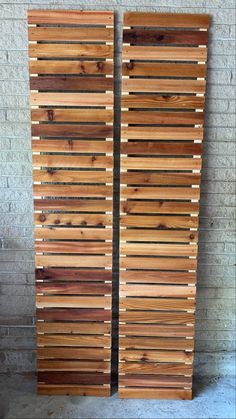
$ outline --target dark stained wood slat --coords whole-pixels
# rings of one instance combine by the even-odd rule
[[[210,20],[209,15],[205,14],[201,14],[165,13],[147,12],[149,13],[141,12],[126,12],[124,15],[124,26],[132,26],[159,27],[190,28],[208,28]]]
[[[151,63],[147,62],[130,61],[122,63],[122,74],[125,76],[135,76],[170,77],[174,77],[187,78],[206,77],[206,64],[180,64],[179,63],[174,65],[166,62],[160,63],[153,62]]]
[[[39,280],[62,281],[101,281],[112,281],[112,275],[111,271],[107,270],[101,270],[103,269],[97,270],[92,269],[90,270],[70,269],[43,268],[39,269],[36,269],[36,279]]]
[[[110,384],[110,374],[100,373],[86,373],[64,372],[60,372],[54,371],[56,372],[38,372],[38,380],[40,383],[57,384]]]
[[[78,360],[76,359],[98,360],[109,359],[110,355],[109,349],[101,348],[78,348],[80,347],[75,348],[71,347],[65,348],[55,347],[57,348],[47,347],[41,347],[37,349],[37,355],[39,359],[73,359]],[[87,322],[84,322],[85,327]]]
[[[205,31],[188,31],[164,30],[158,30],[136,29],[124,29],[123,34],[123,43],[129,43],[134,45],[138,44],[140,45],[151,44],[164,45],[168,44],[191,45],[199,46],[197,45],[206,45],[208,41],[208,33]]]
[[[66,317],[67,321],[111,321],[111,310],[100,309],[88,308],[84,309],[76,308],[58,308],[60,309],[54,308],[46,308],[42,309],[38,308],[36,310],[37,320],[54,321],[64,321]]]
[[[99,294],[100,295],[111,294],[111,284],[89,283],[91,284],[80,284],[58,283],[55,282],[51,283],[40,283],[38,282],[36,286],[37,293],[65,295],[73,295],[80,294],[84,295],[88,294],[95,295]]]
[[[43,77],[37,76],[39,77],[30,77],[30,87],[32,90],[53,91],[76,91],[74,90],[83,91],[101,91],[112,90],[113,84],[113,78],[95,77],[51,77],[47,76],[47,77],[43,76]]]
[[[110,373],[110,362],[98,361],[82,361],[68,360],[70,361],[64,360],[38,360],[37,366],[39,371],[63,371],[61,372],[68,371],[82,372],[95,373]]]
[[[80,10],[82,11],[74,10],[38,10],[28,10],[28,23],[31,24],[63,24],[74,25],[78,24],[87,25],[112,25],[114,18],[113,12],[109,11],[88,11]]]
[[[113,130],[111,126],[101,125],[100,126],[94,125],[90,125],[66,124],[32,124],[32,136],[50,136],[66,137],[89,138],[104,138],[109,137],[111,138],[113,134]],[[71,150],[73,153],[73,143],[71,143]]]

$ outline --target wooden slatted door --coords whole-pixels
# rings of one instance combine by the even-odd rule
[[[30,11],[28,15],[29,31],[30,82],[32,113],[32,136],[34,192],[37,301],[38,390],[40,394],[110,396],[111,320],[112,259],[113,128],[113,12],[51,11]]]
[[[190,399],[192,395],[192,370],[194,339],[195,290],[196,280],[200,178],[203,131],[203,118],[206,70],[208,15],[198,15],[144,13],[126,13],[124,17],[123,48],[121,174],[120,266],[119,393],[120,398],[167,398]]]

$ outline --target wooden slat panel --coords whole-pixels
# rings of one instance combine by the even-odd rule
[[[113,142],[113,12],[93,11],[33,10],[28,13],[29,41],[32,137],[35,225],[36,307],[38,394],[66,395],[110,396],[112,278]]]
[[[122,82],[120,208],[120,284],[119,289],[120,301],[119,396],[125,398],[167,398],[188,399],[192,398],[192,367],[193,361],[198,233],[198,224],[202,155],[202,148],[207,67],[207,52],[209,16],[201,15],[127,12],[124,16]]]

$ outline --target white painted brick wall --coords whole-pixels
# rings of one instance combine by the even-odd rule
[[[234,95],[235,89],[235,0],[229,0],[142,0],[94,0],[90,1],[68,0],[0,0],[0,173],[0,323],[1,327],[0,352],[0,371],[20,372],[35,371],[34,298],[33,221],[32,208],[30,128],[26,13],[29,8],[80,9],[114,9],[116,13],[116,49],[117,79],[119,74],[122,26],[122,14],[125,10],[171,12],[208,13],[213,17],[210,31],[208,84],[203,168],[198,279],[198,292],[195,373],[201,375],[215,375],[232,374],[234,365],[233,357],[235,328],[234,317],[234,271],[234,214],[235,200],[233,196],[235,185],[235,106]],[[116,95],[119,96],[119,83],[116,87]]]

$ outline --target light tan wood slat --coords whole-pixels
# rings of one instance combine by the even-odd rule
[[[111,324],[107,323],[103,323],[95,322],[97,323],[89,322],[83,322],[79,323],[75,322],[51,322],[53,323],[45,322],[39,322],[38,320],[37,325],[37,333],[48,333],[52,334],[53,333],[58,334],[56,333],[63,334],[61,333],[70,334],[106,334],[110,333],[111,329]],[[64,357],[62,356],[58,356],[59,359]],[[53,356],[56,358],[57,356]]]
[[[66,239],[75,240],[79,239],[88,240],[112,240],[112,229],[103,229],[81,228],[83,229],[77,228],[58,228],[54,227],[48,228],[41,228],[43,227],[34,229],[34,234],[36,239],[56,239],[60,240],[61,239],[65,240]]]
[[[110,345],[110,337],[108,336],[101,336],[81,335],[77,336],[59,335],[38,335],[37,340],[38,345],[41,346],[70,346],[87,347],[85,346],[94,347],[109,347]]]
[[[103,348],[86,348],[86,349],[78,347],[77,348],[71,347],[62,347],[64,348],[56,347],[37,347],[37,353],[38,359],[72,359],[76,360],[80,359],[85,360],[101,360],[106,359],[106,360],[110,359],[110,350]]]
[[[151,257],[142,257],[120,257],[120,265],[121,269],[138,269],[142,266],[142,269],[161,269],[165,270],[168,267],[169,270],[196,270],[197,264],[196,259],[178,258],[165,258],[155,257],[157,258]]]
[[[146,311],[120,311],[120,321],[123,322],[139,323],[144,324],[142,323],[148,324],[181,325],[185,324],[194,323],[195,321],[195,317],[193,313],[181,312],[172,312]]]
[[[33,180],[36,182],[61,182],[66,183],[64,182],[77,183],[112,183],[112,172],[104,171],[88,170],[90,171],[82,170],[84,171],[78,170],[80,171],[72,170],[54,170],[48,169],[50,170],[33,170]],[[83,205],[83,201],[81,201],[80,204]],[[78,200],[77,202],[78,206],[79,204]],[[73,205],[73,203],[70,204]]]
[[[80,242],[70,242],[72,241],[67,242],[63,241],[64,242],[43,242],[39,241],[41,242],[36,242],[35,247],[36,252],[54,253],[58,253],[91,254],[101,254],[112,253],[112,243],[86,242],[88,243]]]
[[[199,204],[194,202],[175,202],[173,206],[173,201],[145,201],[133,200],[129,201],[121,202],[121,211],[125,213],[132,214],[136,213],[161,214],[190,214],[199,212]],[[185,199],[190,199],[190,196],[193,196],[197,199],[199,199],[197,190],[197,192],[192,193],[184,195]],[[163,195],[159,195],[159,199],[160,197],[168,200],[170,196],[167,192],[166,195],[163,191]],[[124,194],[124,191],[122,189],[122,196],[133,199],[132,195]],[[177,199],[181,199],[181,191],[176,191],[176,195]],[[171,199],[175,199],[172,193]],[[157,191],[157,196],[160,192],[162,191]],[[141,198],[145,198],[144,194]],[[156,200],[158,196],[154,197]],[[165,190],[168,188],[162,188]]]
[[[201,170],[201,159],[199,158],[153,158],[149,157],[145,158],[137,157],[121,157],[122,169],[132,169],[139,170],[140,168],[143,170],[181,170],[179,171],[188,170]]]
[[[120,308],[128,310],[159,310],[170,311],[168,310],[177,311],[186,311],[195,309],[195,302],[191,299],[182,299],[176,298],[178,299],[170,298],[166,299],[166,298],[147,298],[141,297],[142,298],[133,297],[135,298],[130,298],[120,297]],[[148,342],[147,345],[148,348]]]
[[[144,119],[146,124],[180,125],[181,124],[186,125],[199,124],[203,124],[204,120],[204,112],[177,112],[143,111],[137,110],[135,111],[123,111],[121,114],[122,123],[133,124],[143,124]]]
[[[79,56],[84,58],[112,58],[113,54],[113,45],[85,44],[57,44],[51,43],[53,44],[29,44],[29,57],[32,58],[78,58]]]
[[[194,173],[166,173],[144,172],[129,172],[125,173],[121,173],[120,178],[121,176],[120,184],[143,184],[152,185],[156,184],[163,185],[200,185],[200,174]]]
[[[124,62],[122,66],[122,74],[126,76],[147,76],[171,77],[190,78],[194,78],[199,77],[203,78],[206,77],[206,64],[177,64],[162,62],[163,63],[149,62],[137,62],[132,61],[130,62]]]
[[[193,350],[193,339],[175,338],[152,338],[148,339],[145,337],[120,337],[120,348],[126,348],[134,350],[135,349],[151,349],[184,350]]]
[[[147,139],[154,140],[203,140],[203,128],[170,128],[148,127],[144,127],[123,127],[121,131],[121,137],[124,139],[132,139],[149,140]]]
[[[110,256],[90,256],[84,255],[80,257],[76,256],[66,255],[67,256],[61,255],[36,255],[35,260],[37,266],[43,266],[66,267],[94,267],[99,268],[103,267],[112,268],[112,263]],[[68,297],[71,298],[73,297]]]
[[[139,283],[144,283],[149,284],[147,283],[160,284],[189,284],[194,285],[196,282],[196,273],[191,272],[179,272],[157,271],[159,272],[153,271],[144,271],[146,272],[138,271],[120,271],[120,278],[121,282],[132,283],[136,282]]]
[[[75,225],[84,227],[89,226],[97,227],[112,226],[112,215],[96,214],[79,214],[69,213],[65,214],[61,213],[57,214],[49,214],[43,213],[41,214],[35,214],[35,225],[50,225],[54,226],[67,225],[73,226]]]
[[[207,48],[203,47],[196,48],[186,47],[177,47],[155,46],[123,46],[123,59],[136,60],[157,60],[180,61],[184,61],[188,62],[197,61],[206,61],[207,57]],[[30,56],[36,56],[35,54]]]
[[[143,324],[120,324],[120,331],[121,335],[130,336],[142,336],[171,337],[169,338],[178,337],[193,337],[194,331],[193,326],[182,326],[178,325],[174,326],[162,325],[149,325],[148,328],[146,324],[142,325]],[[171,362],[167,357],[166,358],[166,362]],[[146,359],[146,363],[150,360]]]
[[[37,294],[39,295],[43,294],[48,295],[107,295],[111,294],[111,283],[99,283],[95,282],[85,283],[80,282],[78,284],[74,282],[72,284],[68,281],[63,283],[62,281],[53,281],[53,283],[47,282],[42,282],[41,280],[37,280],[36,287]]]
[[[63,61],[55,60],[43,60],[30,61],[29,64],[30,74],[65,74],[88,75],[102,75],[106,74],[110,75],[113,74],[113,62],[101,61],[88,61],[84,60],[76,61],[61,60]]]
[[[162,228],[160,229],[169,228],[198,228],[198,217],[194,216],[156,216],[150,215],[152,216],[142,215],[122,215],[120,219],[120,223],[122,227],[129,227]]]
[[[51,106],[49,105],[56,106],[91,106],[95,107],[100,106],[113,106],[113,95],[110,93],[31,93],[30,100],[32,106]]]
[[[110,372],[110,362],[98,361],[68,361],[48,360],[39,360],[37,364],[37,367],[39,371],[67,371],[90,372],[103,372],[105,373]]]
[[[28,37],[30,41],[63,41],[61,42],[70,41],[84,41],[91,42],[93,41],[97,42],[98,40],[102,42],[107,41],[113,42],[113,29],[100,27],[95,28],[89,27],[76,27],[70,28],[62,27],[58,28],[54,27],[28,27]]]
[[[174,243],[176,242],[181,243],[198,242],[198,233],[195,231],[191,231],[187,230],[187,231],[154,229],[147,229],[149,230],[138,228],[140,229],[131,228],[127,229],[121,229],[120,234],[121,240],[125,241],[148,242],[170,242]]]
[[[157,362],[182,362],[193,363],[193,355],[191,352],[179,351],[164,351],[154,350],[156,351],[149,350],[145,351],[139,350],[120,350],[120,361],[136,361]]]
[[[174,80],[170,79],[170,80],[166,79],[164,80],[142,79],[134,78],[136,79],[131,79],[123,79],[122,84],[122,88],[123,92],[148,92],[152,93],[157,90],[160,93],[200,93],[204,93],[206,88],[206,80]]]
[[[66,185],[66,189],[64,185],[51,185],[53,184],[47,185],[43,184],[41,185],[33,185],[33,192],[34,196],[45,196],[58,197],[62,196],[67,197],[86,197],[103,198],[108,197],[112,195],[112,186],[105,186],[85,185],[81,186],[75,185]]]
[[[149,256],[147,255],[153,256],[157,255],[164,256],[197,256],[197,248],[196,244],[194,245],[181,245],[165,244],[133,243],[122,243],[120,249],[122,255],[144,255]]]
[[[81,140],[53,140],[32,140],[32,152],[48,152],[79,153],[112,153],[113,149],[113,145],[111,141],[97,141],[89,140],[85,141]],[[79,130],[79,125],[78,128]]]
[[[180,156],[187,155],[201,155],[202,151],[202,143],[177,142],[169,143],[170,142],[165,142],[139,141],[134,141],[121,144],[121,154],[127,154],[158,155],[182,155]]]
[[[194,286],[168,285],[148,285],[138,283],[140,284],[120,284],[120,296],[124,297],[129,296],[134,296],[138,297],[139,296],[147,297],[151,296],[156,297],[189,298],[194,297],[196,293],[196,289]],[[158,272],[157,275],[158,277]]]
[[[39,384],[38,387],[38,394],[41,395],[48,395],[48,396],[52,395],[69,396],[67,395],[76,396],[86,396],[109,397],[111,392],[110,387],[107,387],[99,385],[90,386],[86,385],[79,386],[77,385],[51,385]]]
[[[38,295],[36,298],[36,304],[37,308],[43,308],[48,307],[57,308],[55,307],[61,308],[65,307],[65,308],[69,307],[74,308],[72,307],[79,308],[104,308],[111,309],[111,299],[108,295],[107,297],[101,296],[97,297],[91,296],[87,297],[83,296],[84,297],[66,296],[44,296]],[[81,343],[83,340],[83,336],[75,337],[70,336],[68,337],[65,335],[60,336],[56,335],[55,340],[59,341],[64,339],[65,341],[71,339],[77,340],[81,339]],[[53,335],[51,336],[43,336],[39,335],[38,338],[40,343],[44,338],[54,339]],[[97,339],[93,337],[89,336],[85,338],[91,341]],[[98,339],[99,340],[105,339],[103,337],[99,336]],[[106,337],[105,341],[109,341],[110,337],[108,338]]]
[[[210,21],[209,15],[205,14],[191,14],[175,13],[165,13],[147,12],[149,13],[141,12],[126,12],[124,15],[124,26],[129,26],[160,27],[190,28],[203,28],[207,29],[209,25]]]
[[[113,110],[97,109],[63,109],[57,108],[59,109],[52,108],[44,109],[41,108],[37,109],[32,109],[31,113],[31,117],[32,121],[51,122],[87,122],[85,123],[94,122],[112,122],[113,118]],[[195,114],[192,116],[195,117]],[[197,116],[200,114],[196,114]]]
[[[124,95],[121,100],[121,106],[125,108],[152,108],[175,109],[204,109],[205,97],[200,97],[188,95],[189,96],[179,95],[157,95],[159,94],[153,95],[141,95],[135,94],[133,95]]]
[[[173,389],[167,388],[169,389],[157,388],[131,388],[125,387],[127,388],[120,387],[119,390],[119,398],[129,398],[134,399],[132,398],[143,399],[141,398],[148,399],[166,399],[187,400],[191,400],[192,398],[192,390],[188,389]],[[122,385],[123,381],[121,379],[120,385]]]
[[[183,364],[156,364],[152,363],[148,364],[142,364],[137,362],[132,362],[130,363],[121,363],[120,366],[120,372],[126,374],[144,374],[177,375],[192,375],[192,366]]]
[[[32,159],[33,163],[33,166],[38,167],[51,167],[74,168],[93,168],[100,169],[98,168],[104,169],[108,168],[111,169],[113,164],[113,158],[109,156],[78,156],[52,155],[33,155]]]
[[[185,199],[183,200],[191,199],[199,199],[200,195],[199,188],[186,188],[156,187],[122,187],[120,196],[123,200],[124,198],[129,199]],[[144,210],[143,212],[148,212],[148,209]],[[174,208],[172,203],[172,207],[174,211]]]
[[[112,25],[113,23],[114,16],[112,11],[88,11],[80,10],[82,11],[74,10],[28,10],[28,23],[37,25],[42,24],[53,24],[74,25],[78,24],[87,25]]]

